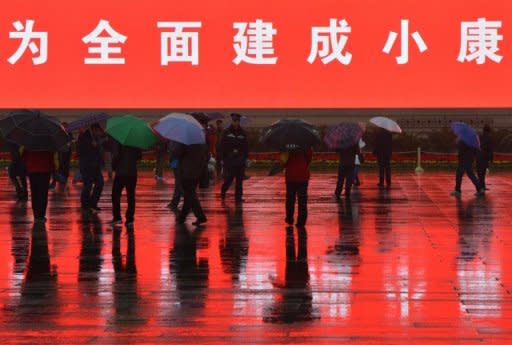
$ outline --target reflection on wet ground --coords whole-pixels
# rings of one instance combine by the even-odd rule
[[[511,233],[512,173],[495,173],[489,177],[490,192],[483,198],[474,197],[470,184],[464,185],[462,199],[450,197],[454,174],[442,172],[427,173],[421,176],[410,173],[397,173],[392,190],[378,190],[374,174],[362,173],[362,186],[355,190],[351,203],[337,203],[332,197],[336,175],[328,173],[314,173],[309,190],[310,214],[306,228],[287,227],[284,223],[284,185],[282,176],[269,177],[257,175],[244,183],[245,202],[237,205],[229,195],[225,202],[219,201],[219,184],[199,193],[209,220],[205,227],[197,228],[191,225],[192,219],[182,225],[175,225],[175,215],[166,207],[172,191],[172,180],[157,183],[149,172],[143,172],[138,183],[136,220],[133,229],[111,227],[110,183],[106,184],[99,215],[84,217],[79,210],[79,185],[51,192],[47,224],[33,226],[31,211],[27,206],[13,201],[14,193],[5,176],[0,177],[0,337],[3,343],[96,344],[165,343],[304,343],[411,344],[508,344],[512,343],[512,238]]]

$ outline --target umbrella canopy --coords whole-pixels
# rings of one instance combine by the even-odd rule
[[[194,112],[189,114],[200,123],[207,123],[210,119],[210,118],[207,113],[201,112]]]
[[[393,120],[386,117],[372,117],[369,122],[377,126],[378,127],[382,128],[394,133],[402,133],[402,130],[398,124]]]
[[[324,137],[324,141],[329,148],[334,149],[343,149],[351,146],[357,144],[362,137],[364,132],[363,128],[359,124],[355,123],[342,123],[328,129],[326,134]]]
[[[209,121],[223,119],[225,118],[225,115],[223,113],[219,112],[210,112],[212,113],[207,113],[207,115],[209,119]]]
[[[480,147],[480,142],[478,134],[472,127],[465,123],[461,122],[451,122],[451,128],[457,137],[467,145],[471,147],[479,149]]]
[[[51,117],[36,110],[20,110],[9,113],[8,116],[0,120],[0,134],[8,141],[24,147],[29,150],[34,151],[58,151],[64,148],[70,142],[70,137],[57,118]]]
[[[317,144],[321,143],[320,133],[314,126],[309,123],[299,119],[284,119],[276,122],[269,127],[265,129],[260,139],[261,142],[281,151],[293,151],[306,150]]]
[[[78,119],[68,124],[66,128],[69,132],[83,129],[87,128],[96,123],[100,124],[104,124],[110,117],[108,114],[100,112],[101,113],[93,113],[82,116]]]
[[[158,141],[151,128],[144,120],[131,115],[123,115],[125,116],[113,117],[107,120],[106,132],[122,145],[143,149],[146,149],[154,145]]]
[[[198,144],[203,144],[206,142],[204,129],[200,123],[190,115],[179,113],[171,113],[161,119],[153,125],[153,129],[161,136],[167,139],[187,145]]]

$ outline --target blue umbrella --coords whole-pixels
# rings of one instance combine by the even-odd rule
[[[328,129],[324,139],[324,141],[330,149],[343,149],[351,146],[357,144],[362,137],[364,130],[359,124],[355,123],[342,123]]]
[[[171,113],[158,121],[153,127],[154,131],[164,138],[187,145],[198,144],[203,144],[206,142],[204,129],[199,122],[190,115],[178,113]]]
[[[461,122],[451,122],[451,128],[457,137],[467,145],[476,149],[480,149],[480,142],[478,134],[472,127],[465,123]]]
[[[100,112],[101,113],[93,113],[85,115],[74,121],[68,124],[66,128],[69,132],[84,129],[89,127],[94,124],[99,123],[99,124],[103,123],[104,124],[110,117],[108,114]]]

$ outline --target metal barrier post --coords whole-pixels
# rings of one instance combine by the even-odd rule
[[[421,147],[418,147],[417,150],[417,167],[415,168],[415,172],[418,174],[420,174],[424,172],[424,170],[421,166]]]

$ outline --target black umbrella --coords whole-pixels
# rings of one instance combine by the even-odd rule
[[[0,134],[8,141],[23,146],[28,150],[37,151],[58,151],[66,146],[70,139],[68,134],[61,124],[58,119],[49,116],[35,110],[19,110],[8,113],[8,116],[0,120]]]
[[[321,139],[319,130],[309,123],[299,119],[284,119],[276,122],[264,130],[259,142],[261,142],[274,148],[280,151],[295,151],[306,150],[317,144],[321,143]]]

